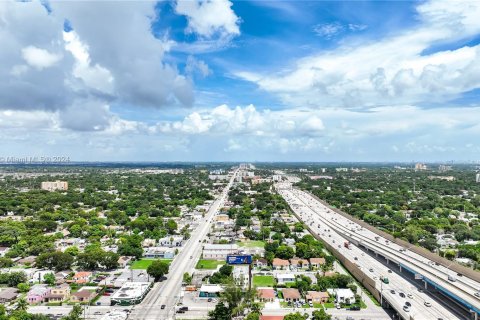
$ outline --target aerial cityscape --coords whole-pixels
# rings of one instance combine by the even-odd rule
[[[0,320],[480,320],[480,0],[372,1],[214,0],[108,1],[0,0]]]

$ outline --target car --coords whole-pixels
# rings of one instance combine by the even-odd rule
[[[359,311],[360,310],[360,306],[354,305],[356,306],[352,306],[351,305],[350,310],[355,311]]]
[[[338,309],[342,309],[341,308],[340,304],[336,304],[336,308]]]
[[[185,311],[180,309],[179,309],[175,312],[178,313],[185,313]]]
[[[411,307],[411,303],[407,301],[406,300],[405,305],[406,305],[410,307]]]
[[[406,305],[405,306],[404,304],[403,309],[405,312],[409,312],[410,311],[410,307]]]
[[[414,296],[411,294],[407,294],[407,296],[408,298],[413,299]]]
[[[480,291],[478,292],[477,292],[473,295],[475,296],[479,298],[480,298]]]
[[[424,304],[426,307],[431,307],[431,303],[427,301],[425,301]]]
[[[448,275],[448,280],[452,282],[455,282],[456,280],[456,278],[454,276],[450,275]]]
[[[370,272],[374,272],[373,268],[370,268],[369,270]]]
[[[390,290],[391,295],[392,294],[395,294],[395,290],[391,289],[393,290]]]
[[[358,258],[356,257],[354,257],[354,260],[358,260]]]
[[[103,314],[99,311],[97,311],[93,313],[95,314],[93,315],[98,315]],[[52,316],[53,316],[53,315],[52,314]]]
[[[166,305],[162,304],[164,305],[161,305],[161,308],[162,310],[165,309]]]
[[[392,270],[390,269],[388,269],[388,273],[392,273]]]
[[[457,273],[458,278],[459,277],[462,277],[464,275],[460,273]]]
[[[212,298],[208,298],[207,302],[212,302]]]
[[[405,297],[405,294],[403,292],[399,292],[399,296],[403,298]]]

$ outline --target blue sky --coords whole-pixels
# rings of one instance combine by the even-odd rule
[[[0,42],[3,49],[0,56],[0,156],[24,156],[67,155],[73,160],[172,161],[424,161],[477,160],[480,155],[480,44],[480,6],[479,2],[429,1],[280,1],[176,0],[157,2],[8,2],[0,2]]]

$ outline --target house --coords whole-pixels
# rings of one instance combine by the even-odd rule
[[[0,303],[4,304],[12,301],[16,299],[19,293],[18,294],[18,289],[14,288],[5,288],[0,291]]]
[[[69,285],[65,283],[60,285],[59,285],[54,288],[51,289],[50,293],[45,296],[44,300],[49,303],[54,302],[61,302],[69,299],[70,298],[71,290]]]
[[[337,303],[341,303],[350,304],[355,303],[355,296],[351,289],[335,289],[336,301]]]
[[[147,238],[142,241],[142,247],[144,248],[148,247],[152,247],[156,245],[156,241],[155,239],[151,239]]]
[[[77,292],[72,293],[71,296],[71,300],[72,302],[81,303],[87,303],[94,299],[96,297],[96,293],[97,292],[84,289]]]
[[[289,301],[295,302],[300,300],[301,297],[299,292],[298,289],[294,288],[284,288],[283,290],[282,288],[282,293],[284,300],[288,302]]]
[[[295,276],[294,274],[286,273],[277,273],[275,276],[277,280],[278,285],[283,285],[289,282],[295,282]]]
[[[328,302],[329,296],[328,292],[311,291],[307,291],[306,298],[306,299],[308,302],[317,303],[324,303]]]
[[[50,288],[49,288],[45,285],[35,285],[33,286],[32,286],[27,294],[27,298],[26,299],[29,304],[35,304],[43,302],[44,298],[50,293]]]
[[[90,272],[77,272],[72,278],[73,282],[80,284],[88,283],[91,277],[92,277],[92,273]]]
[[[126,268],[128,264],[132,261],[132,257],[128,256],[120,256],[118,260],[119,267],[122,268]]]
[[[63,271],[62,271],[54,274],[55,278],[55,282],[57,285],[60,284],[65,283],[67,276],[68,278],[69,272]]]
[[[293,268],[300,268],[298,269],[304,268],[308,268],[310,265],[309,261],[305,259],[293,258],[291,259],[290,260],[290,267]]]
[[[205,244],[203,250],[203,259],[210,260],[226,260],[227,256],[229,255],[233,255],[238,253],[238,246],[235,244]]]
[[[199,290],[199,298],[210,298],[217,297],[222,291],[223,293],[223,288],[219,285],[202,285],[200,289]]]
[[[290,262],[287,260],[280,259],[278,258],[274,258],[272,263],[273,269],[278,270],[286,269],[290,266]]]
[[[165,259],[173,259],[175,255],[175,250],[169,248],[161,247],[148,247],[144,252],[144,257],[147,258],[160,259],[158,258]]]
[[[35,261],[36,257],[34,256],[29,256],[24,258],[23,258],[16,261],[18,263],[16,264],[25,265],[33,266],[35,265]]]
[[[275,297],[275,290],[272,288],[258,288],[257,290],[258,294],[258,298],[263,302],[270,302],[274,301]]]
[[[256,259],[253,263],[255,267],[259,268],[263,268],[268,266],[268,262],[267,260],[263,258],[258,258],[260,259]]]
[[[325,258],[310,258],[310,264],[311,268],[316,269],[320,268],[320,267],[326,263]]]
[[[260,320],[283,320],[284,318],[284,316],[282,315],[261,315],[260,318]]]

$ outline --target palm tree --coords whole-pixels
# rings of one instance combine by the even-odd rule
[[[25,298],[20,298],[17,303],[17,305],[15,309],[17,311],[26,311],[28,307],[28,303]]]

